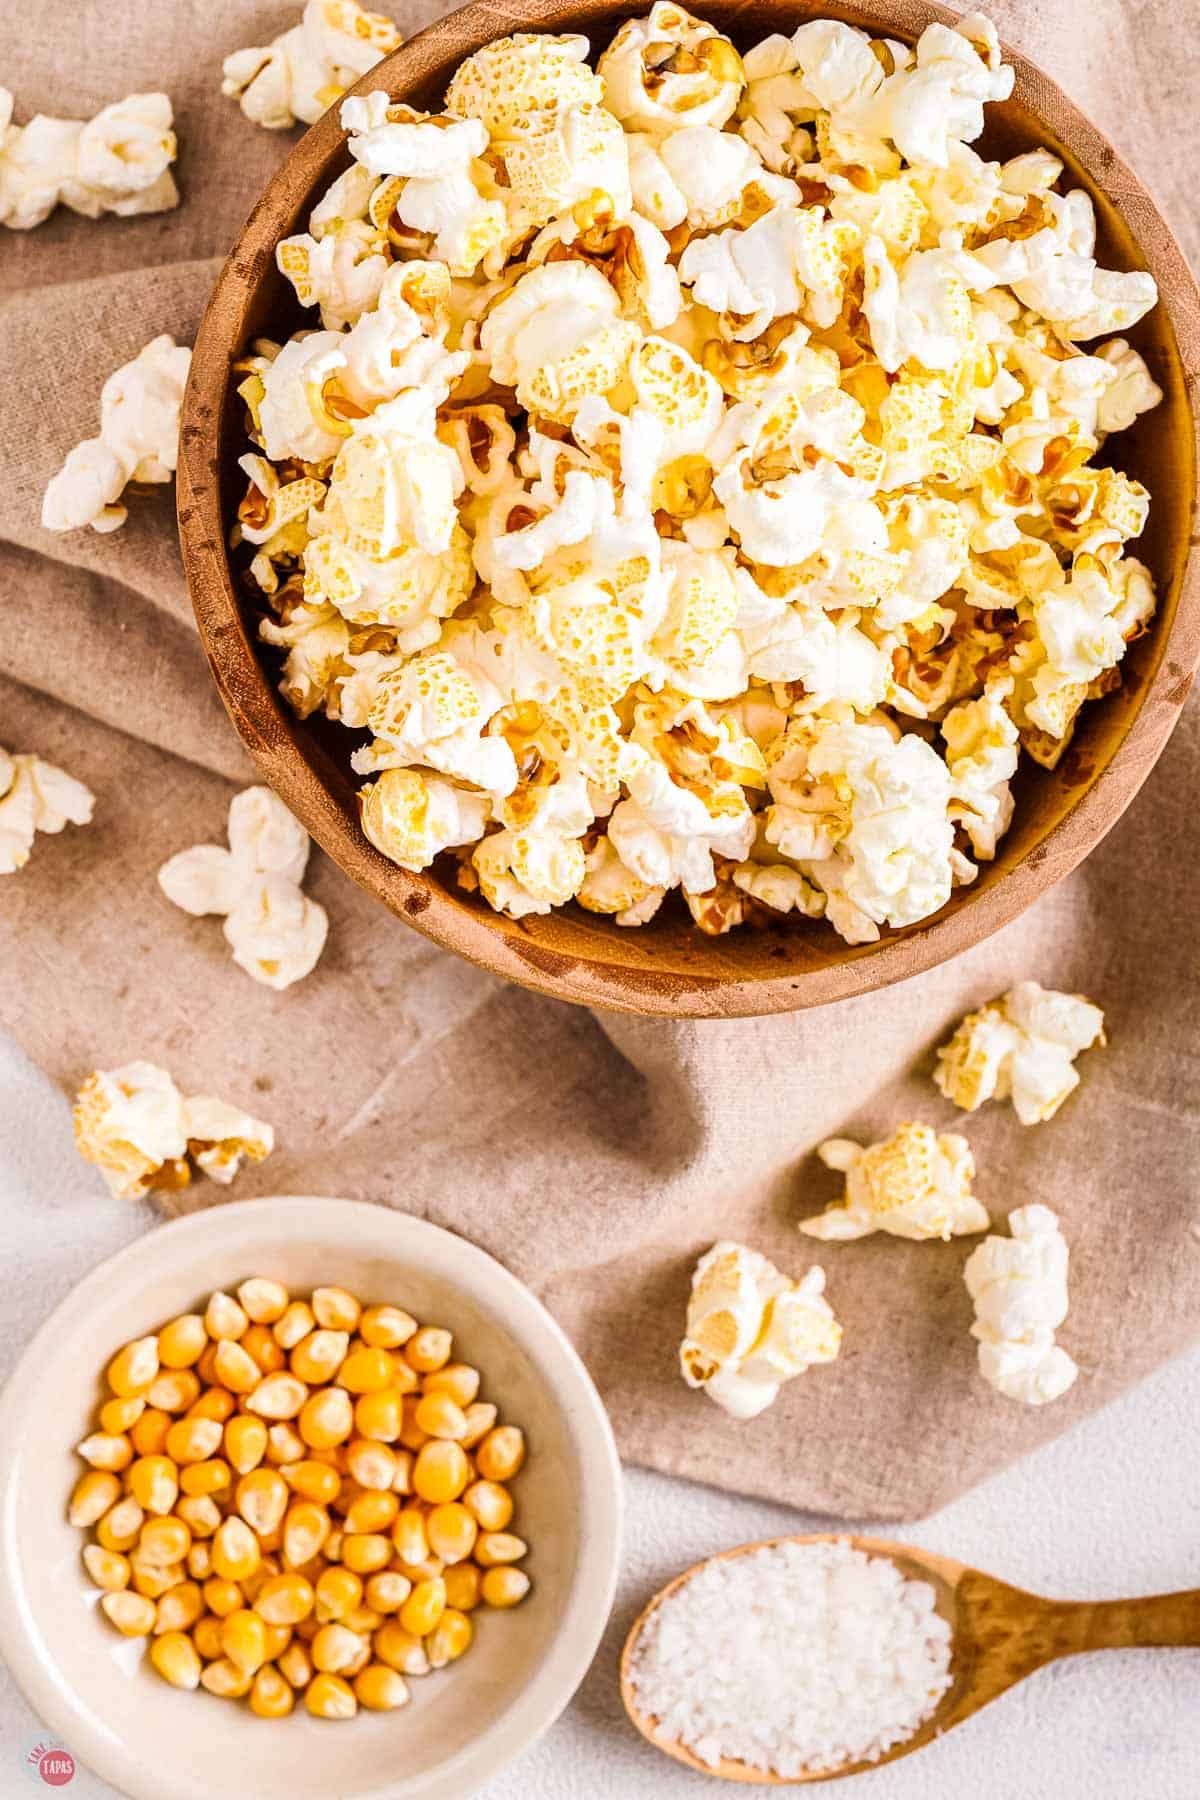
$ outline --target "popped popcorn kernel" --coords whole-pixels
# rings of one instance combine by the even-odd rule
[[[813,1266],[798,1284],[789,1280],[766,1257],[737,1243],[723,1240],[712,1247],[695,1266],[680,1357],[681,1372],[689,1387],[700,1388],[734,1418],[752,1419],[772,1404],[784,1382],[814,1366],[837,1359],[842,1331],[824,1294],[825,1278],[822,1269]]]
[[[187,1186],[191,1178],[189,1155],[209,1177],[224,1185],[233,1181],[243,1160],[262,1161],[275,1146],[272,1126],[212,1096],[184,1097],[166,1070],[142,1060],[108,1071],[93,1071],[81,1086],[74,1110],[74,1135],[81,1156],[98,1167],[114,1198],[138,1198],[153,1190],[170,1191]]]
[[[1021,1124],[1030,1125],[1050,1120],[1081,1081],[1074,1059],[1095,1043],[1105,1043],[1103,1011],[1082,997],[1045,989],[1028,980],[963,1019],[951,1038],[939,1048],[934,1080],[945,1097],[964,1110],[973,1112],[989,1099],[1011,1100]]]
[[[28,864],[36,833],[57,834],[68,824],[85,825],[91,821],[95,798],[85,785],[56,766],[32,754],[11,754],[0,746],[0,875],[14,873]]]
[[[192,352],[165,333],[148,343],[133,360],[110,374],[102,389],[100,436],[77,444],[46,488],[40,519],[45,530],[68,531],[89,525],[101,534],[120,528],[128,514],[120,499],[128,482],[158,484],[170,481],[176,469],[181,408]]]
[[[224,59],[222,93],[237,100],[246,118],[269,129],[287,129],[300,121],[313,124],[353,84],[404,41],[391,19],[363,8],[355,0],[307,0],[299,23],[266,45],[233,52]]]
[[[1054,1338],[1067,1315],[1069,1252],[1053,1211],[1040,1204],[1021,1206],[1008,1216],[1010,1237],[990,1236],[968,1258],[963,1276],[977,1313],[971,1330],[977,1341],[980,1373],[1001,1395],[1028,1405],[1041,1405],[1062,1396],[1078,1377],[1078,1366]]]
[[[818,1146],[817,1153],[826,1166],[846,1174],[845,1192],[841,1200],[818,1216],[802,1221],[799,1228],[809,1236],[836,1241],[855,1239],[878,1231],[913,1240],[944,1239],[986,1230],[990,1221],[986,1210],[970,1191],[976,1167],[969,1145],[960,1135],[937,1133],[927,1125],[907,1121],[887,1138],[865,1149],[848,1139],[831,1139]]]
[[[92,220],[107,214],[126,217],[172,210],[180,201],[171,168],[177,153],[171,102],[163,92],[133,94],[104,108],[89,121],[63,120],[39,114],[22,127],[12,124],[13,95],[0,86],[0,225],[26,231],[44,222],[59,204]]]

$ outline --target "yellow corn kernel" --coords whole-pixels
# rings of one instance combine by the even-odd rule
[[[261,1419],[237,1413],[227,1421],[224,1430],[224,1452],[232,1468],[244,1476],[261,1463],[266,1452],[268,1440],[267,1428]]]
[[[82,1559],[94,1586],[113,1593],[128,1587],[131,1577],[131,1567],[128,1559],[123,1554],[107,1550],[97,1544],[89,1544],[82,1550]]]
[[[232,1478],[229,1465],[218,1457],[207,1461],[191,1464],[181,1469],[179,1477],[180,1486],[184,1495],[196,1498],[206,1497],[223,1492],[229,1488]]]
[[[290,1489],[304,1498],[326,1506],[336,1499],[341,1487],[341,1478],[336,1469],[328,1464],[306,1458],[283,1467],[281,1471],[282,1478]]]
[[[409,1700],[409,1690],[402,1676],[395,1670],[382,1663],[370,1663],[354,1677],[353,1689],[359,1703],[367,1709],[374,1711],[391,1711],[403,1705]]]
[[[392,1385],[395,1373],[395,1360],[385,1348],[362,1346],[350,1351],[343,1360],[337,1375],[338,1382],[352,1394],[359,1395],[384,1391]]]
[[[256,1324],[272,1325],[284,1316],[289,1304],[289,1294],[283,1284],[273,1279],[262,1277],[252,1277],[241,1283],[237,1290],[237,1299],[249,1320]]]
[[[388,1532],[399,1512],[399,1501],[393,1493],[367,1490],[356,1495],[345,1515],[344,1530],[348,1533],[365,1533]]]
[[[267,1433],[267,1460],[280,1467],[298,1462],[305,1459],[308,1447],[290,1422],[282,1421],[269,1425]]]
[[[113,1394],[119,1398],[140,1397],[147,1392],[159,1371],[158,1343],[156,1336],[147,1336],[127,1344],[114,1357],[107,1367],[106,1378]]]
[[[415,1459],[413,1453],[403,1449],[395,1452],[396,1466],[392,1482],[392,1491],[402,1496],[412,1495],[412,1467]]]
[[[114,1398],[101,1405],[98,1415],[98,1422],[102,1432],[114,1436],[129,1432],[146,1408],[144,1396],[126,1398]]]
[[[178,1584],[166,1592],[157,1602],[154,1634],[158,1636],[170,1632],[188,1632],[198,1623],[204,1611],[203,1595],[197,1581],[189,1580]]]
[[[207,1542],[195,1541],[195,1537],[186,1560],[188,1574],[198,1582],[206,1581],[212,1573],[211,1547]]]
[[[101,1470],[90,1470],[79,1479],[72,1493],[68,1510],[69,1523],[76,1528],[86,1529],[95,1524],[116,1504],[121,1492],[121,1486],[116,1474]]]
[[[418,1582],[412,1593],[402,1606],[399,1615],[399,1622],[403,1630],[423,1638],[435,1628],[446,1606],[446,1593],[444,1579],[440,1576]]]
[[[252,1575],[257,1569],[261,1560],[261,1549],[253,1531],[243,1519],[237,1516],[229,1516],[224,1520],[212,1539],[212,1559],[214,1571],[218,1577],[231,1582],[238,1582]]]
[[[133,1447],[129,1437],[123,1434],[111,1434],[99,1432],[91,1434],[77,1446],[77,1453],[93,1468],[110,1472],[118,1472],[128,1468],[133,1458]]]
[[[286,1650],[281,1653],[276,1660],[276,1665],[284,1678],[294,1690],[304,1688],[312,1678],[313,1672],[311,1662],[304,1644],[294,1638]]]
[[[214,1419],[223,1425],[236,1412],[237,1402],[233,1394],[220,1387],[210,1387],[189,1407],[186,1417]]]
[[[367,1308],[362,1313],[358,1328],[363,1342],[373,1348],[395,1349],[406,1343],[418,1329],[417,1321],[406,1312],[394,1306],[382,1305]]]
[[[353,1406],[349,1395],[340,1388],[326,1388],[310,1396],[299,1415],[298,1432],[303,1441],[311,1447],[330,1448],[345,1441],[351,1434],[354,1423]]]
[[[268,1663],[256,1671],[250,1692],[249,1701],[250,1710],[257,1716],[269,1719],[283,1718],[292,1711],[295,1701],[293,1689],[272,1663]]]
[[[210,1338],[220,1341],[231,1341],[240,1338],[247,1328],[249,1319],[242,1307],[227,1293],[216,1291],[210,1297],[204,1316],[205,1328]]]
[[[481,1572],[473,1562],[466,1561],[446,1568],[444,1577],[448,1608],[461,1612],[469,1612],[480,1604],[481,1590]]]
[[[528,1545],[518,1536],[505,1532],[488,1532],[480,1535],[475,1545],[474,1557],[479,1566],[484,1569],[517,1562],[528,1553]]]
[[[267,1374],[246,1398],[247,1411],[275,1421],[291,1420],[299,1414],[308,1397],[309,1391],[305,1383],[294,1374],[279,1368]]]
[[[191,1545],[191,1531],[183,1520],[173,1516],[150,1517],[142,1527],[138,1543],[141,1560],[154,1567],[162,1568],[182,1561]]]
[[[477,1399],[481,1381],[480,1371],[465,1363],[449,1363],[427,1375],[423,1385],[426,1394],[443,1393],[449,1396],[460,1408],[465,1409]]]
[[[419,1403],[419,1396],[411,1396],[406,1398],[404,1406],[403,1424],[398,1442],[405,1448],[414,1453],[420,1450],[429,1439],[429,1435],[416,1423],[416,1408]]]
[[[398,1387],[359,1397],[354,1408],[354,1422],[357,1433],[364,1439],[392,1444],[400,1437],[404,1418],[404,1398]]]
[[[162,1368],[174,1370],[189,1368],[198,1361],[209,1341],[203,1317],[192,1313],[178,1316],[165,1325],[158,1335],[158,1357]]]
[[[208,1387],[218,1382],[215,1365],[217,1346],[217,1341],[211,1341],[206,1347],[195,1367],[195,1372],[200,1382]]]
[[[398,1571],[389,1569],[373,1574],[366,1583],[364,1593],[366,1604],[371,1610],[381,1615],[397,1612],[407,1599],[412,1590],[413,1583]]]
[[[358,1576],[348,1569],[336,1566],[325,1569],[315,1583],[313,1608],[316,1619],[323,1624],[341,1621],[360,1607],[364,1587]]]
[[[245,1697],[249,1693],[254,1677],[240,1669],[230,1659],[222,1657],[204,1668],[200,1676],[201,1683],[207,1691],[219,1697],[238,1699]]]
[[[292,1373],[301,1380],[314,1386],[331,1381],[345,1360],[349,1344],[349,1333],[319,1328],[299,1342],[291,1352],[289,1364]]]
[[[280,1572],[277,1560],[269,1554],[261,1557],[258,1567],[250,1574],[242,1578],[238,1583],[246,1604],[252,1606],[261,1588],[268,1579]]]
[[[369,1533],[353,1534],[347,1532],[344,1536],[341,1548],[341,1561],[343,1566],[359,1575],[371,1574],[387,1567],[392,1557],[392,1543],[386,1535]]]
[[[478,1528],[476,1520],[463,1504],[450,1502],[434,1507],[426,1521],[426,1533],[432,1553],[446,1564],[456,1564],[470,1555],[475,1544]]]
[[[411,1367],[423,1374],[432,1373],[444,1367],[450,1359],[453,1341],[450,1331],[437,1327],[424,1327],[417,1331],[405,1345],[405,1358]]]
[[[465,1450],[472,1450],[485,1438],[497,1423],[498,1413],[496,1406],[490,1403],[474,1402],[466,1407],[464,1413],[467,1429],[459,1440]]]
[[[356,1436],[346,1445],[346,1465],[349,1475],[362,1488],[374,1491],[391,1491],[397,1468],[396,1454],[387,1445]]]
[[[190,1369],[161,1371],[151,1386],[147,1396],[150,1407],[169,1414],[182,1414],[199,1399],[201,1391],[201,1381],[198,1375]]]
[[[218,1343],[214,1360],[214,1369],[218,1382],[237,1395],[248,1395],[258,1386],[262,1378],[262,1373],[252,1357],[238,1343],[224,1338]]]
[[[414,1491],[422,1499],[436,1505],[457,1499],[467,1486],[472,1474],[471,1466],[466,1455],[457,1443],[447,1440],[433,1439],[424,1445],[417,1454],[412,1476]]]
[[[322,1548],[322,1553],[328,1562],[340,1564],[344,1539],[344,1534],[340,1528],[332,1528]]]
[[[252,1323],[239,1341],[240,1347],[247,1352],[265,1377],[286,1367],[287,1357],[267,1326]]]
[[[210,1538],[216,1531],[221,1523],[222,1513],[215,1501],[208,1495],[183,1495],[177,1502],[175,1511],[177,1516],[187,1527],[193,1538]]]
[[[498,1482],[480,1479],[471,1483],[462,1495],[462,1502],[484,1532],[503,1531],[512,1519],[514,1508],[513,1500],[507,1489]]]
[[[488,1606],[502,1609],[517,1605],[529,1591],[530,1581],[525,1572],[511,1565],[502,1565],[487,1569],[481,1579],[481,1597]]]
[[[152,1455],[136,1459],[129,1468],[127,1483],[129,1491],[144,1511],[158,1515],[165,1515],[171,1512],[179,1493],[178,1474],[174,1463],[166,1456]]]
[[[467,1430],[467,1419],[462,1407],[448,1394],[437,1391],[427,1392],[417,1401],[414,1411],[414,1421],[418,1428],[432,1438],[459,1441]]]
[[[185,1579],[185,1567],[184,1563],[168,1564],[156,1564],[143,1558],[136,1547],[130,1553],[131,1587],[138,1594],[155,1602],[166,1593]]]
[[[261,1538],[276,1530],[282,1522],[289,1500],[289,1489],[281,1476],[275,1469],[257,1468],[240,1479],[235,1490],[235,1505],[242,1517]]]
[[[239,1608],[224,1618],[221,1630],[222,1653],[243,1673],[251,1675],[267,1660],[266,1630],[264,1621],[254,1610]]]
[[[309,1652],[314,1667],[321,1672],[338,1673],[357,1661],[364,1647],[364,1642],[358,1635],[339,1622],[331,1622],[321,1627],[312,1640]]]
[[[314,1602],[314,1589],[309,1581],[293,1570],[266,1578],[254,1599],[254,1610],[269,1624],[279,1626],[293,1626],[311,1612]]]
[[[305,1691],[305,1703],[307,1711],[314,1717],[330,1720],[341,1720],[352,1718],[357,1710],[357,1702],[350,1686],[336,1674],[323,1672],[316,1674]]]
[[[276,1662],[278,1658],[286,1649],[291,1642],[295,1629],[291,1626],[274,1624],[264,1620],[266,1630],[267,1656],[269,1662]]]
[[[162,1453],[172,1421],[171,1416],[164,1410],[150,1406],[143,1412],[130,1430],[130,1440],[137,1456],[148,1456]]]
[[[192,1632],[192,1640],[198,1653],[205,1662],[221,1659],[221,1619],[208,1613],[198,1621]]]
[[[155,1605],[150,1599],[127,1590],[105,1593],[100,1602],[101,1608],[114,1626],[125,1636],[144,1636],[150,1634],[155,1621]]]
[[[392,1545],[401,1562],[409,1566],[421,1563],[428,1559],[430,1552],[424,1513],[411,1506],[403,1509],[398,1515],[392,1530]]]
[[[96,1538],[103,1548],[119,1552],[125,1552],[131,1549],[137,1541],[145,1516],[143,1510],[132,1496],[125,1496],[96,1525]]]
[[[463,1612],[447,1608],[442,1613],[426,1644],[426,1650],[432,1668],[438,1669],[459,1658],[470,1646],[473,1636],[473,1627],[470,1619]]]
[[[165,1448],[166,1455],[177,1464],[199,1464],[211,1459],[222,1441],[223,1427],[218,1421],[188,1416],[175,1421],[167,1432]]]
[[[488,1433],[479,1446],[475,1458],[480,1476],[488,1480],[499,1482],[510,1480],[518,1473],[525,1459],[525,1443],[523,1431],[517,1426],[501,1426]]]
[[[171,1630],[156,1638],[151,1644],[149,1652],[151,1662],[158,1673],[173,1686],[190,1690],[198,1687],[201,1675],[201,1661],[191,1640],[181,1630]]]
[[[430,1665],[421,1639],[406,1631],[397,1619],[389,1619],[377,1630],[373,1643],[374,1656],[388,1666],[406,1675],[420,1675],[428,1672]]]
[[[361,1306],[357,1299],[345,1289],[333,1286],[315,1288],[312,1297],[312,1309],[319,1325],[325,1328],[342,1332],[351,1332],[357,1329],[361,1315]]]
[[[291,1503],[283,1519],[282,1551],[284,1563],[294,1569],[305,1566],[325,1547],[330,1531],[329,1515],[324,1508],[304,1500]]]
[[[313,1331],[316,1323],[310,1307],[302,1301],[293,1301],[286,1308],[284,1312],[272,1327],[272,1334],[283,1349],[288,1352]]]

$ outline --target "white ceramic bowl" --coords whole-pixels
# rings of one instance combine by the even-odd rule
[[[328,1198],[270,1198],[214,1207],[154,1230],[100,1266],[72,1292],[36,1335],[0,1400],[0,1650],[35,1710],[75,1756],[136,1800],[465,1800],[549,1726],[582,1681],[610,1611],[619,1554],[621,1480],[610,1426],[594,1385],[563,1333],[533,1295],[489,1255],[443,1229],[386,1208]],[[82,1467],[71,1448],[88,1430],[99,1393],[98,1373],[119,1346],[254,1273],[276,1276],[298,1292],[335,1282],[374,1302],[390,1301],[454,1330],[457,1354],[483,1368],[486,1394],[528,1432],[529,1460],[514,1489],[534,1589],[522,1606],[505,1613],[476,1612],[477,1639],[462,1662],[411,1683],[411,1704],[390,1715],[364,1713],[343,1724],[315,1721],[302,1708],[278,1723],[259,1720],[243,1705],[173,1689],[142,1663],[142,1640],[122,1640],[104,1620],[79,1558],[85,1536],[66,1522],[66,1501]]]

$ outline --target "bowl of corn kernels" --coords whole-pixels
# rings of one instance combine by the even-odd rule
[[[610,1611],[619,1547],[621,1476],[606,1413],[580,1360],[540,1303],[497,1262],[461,1238],[402,1213],[341,1200],[281,1198],[225,1206],[166,1225],[101,1265],[66,1299],[33,1340],[0,1401],[0,1648],[38,1714],[80,1760],[137,1800],[199,1800],[242,1791],[262,1800],[466,1799],[553,1721],[582,1679]]]

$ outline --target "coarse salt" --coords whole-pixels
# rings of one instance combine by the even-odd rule
[[[706,1565],[656,1608],[640,1637],[631,1673],[638,1706],[656,1721],[654,1736],[662,1742],[681,1742],[711,1768],[726,1758],[789,1778],[879,1758],[915,1733],[950,1685],[950,1626],[935,1610],[935,1590],[927,1583],[907,1580],[888,1558],[871,1558],[842,1539],[804,1544],[786,1541]]]

